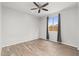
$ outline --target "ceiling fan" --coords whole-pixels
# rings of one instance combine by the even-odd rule
[[[46,3],[43,5],[38,4],[40,3],[34,2],[33,2],[35,6],[36,4],[37,8],[33,8],[30,10],[34,10],[38,9],[38,13],[40,13],[41,10],[47,11],[49,10],[43,7],[45,7],[50,3]]]

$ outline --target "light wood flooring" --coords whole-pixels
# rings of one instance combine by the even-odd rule
[[[2,51],[1,55],[4,56],[77,56],[78,54],[78,52],[76,48],[66,45],[54,42],[41,39],[36,39],[38,40],[34,40],[32,41],[26,42],[19,44],[14,45],[2,48]]]

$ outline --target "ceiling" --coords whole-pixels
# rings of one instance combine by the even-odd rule
[[[34,2],[3,2],[2,5],[7,7],[10,8],[20,11],[26,13],[37,16],[43,16],[57,12],[65,8],[67,8],[76,4],[76,2],[49,2],[49,5],[44,8],[48,9],[48,11],[45,11],[41,10],[41,13],[36,12],[39,10],[30,10],[31,8],[36,7],[33,3]],[[47,2],[39,2],[41,5]]]

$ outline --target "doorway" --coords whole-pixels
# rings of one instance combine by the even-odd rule
[[[54,41],[57,42],[57,38],[58,30],[58,15],[56,16],[50,16],[48,19],[48,27],[49,39],[50,41]]]

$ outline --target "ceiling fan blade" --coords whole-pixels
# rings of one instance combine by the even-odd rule
[[[39,8],[38,13],[40,13],[40,9]]]
[[[44,7],[48,5],[50,3],[45,3],[45,4],[40,7]]]
[[[32,2],[38,7],[39,9],[39,6],[36,2]]]
[[[42,8],[42,10],[47,11],[48,11],[48,9]]]
[[[35,10],[39,8],[33,8],[30,10]]]

